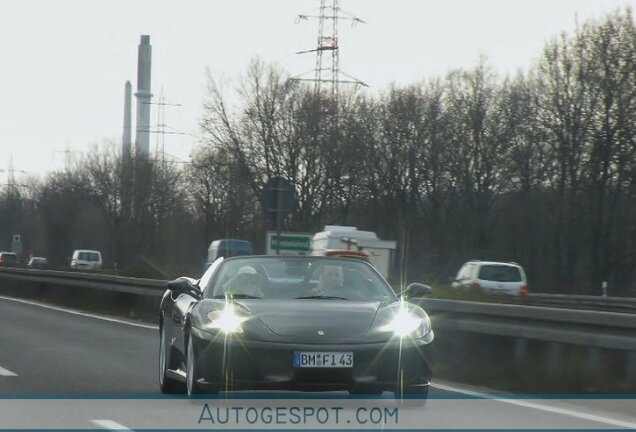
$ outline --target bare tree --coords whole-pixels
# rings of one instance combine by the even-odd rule
[[[450,152],[450,170],[454,185],[460,193],[460,205],[465,213],[459,221],[458,229],[469,242],[463,246],[473,253],[480,255],[492,245],[492,230],[496,219],[492,217],[496,197],[507,185],[506,171],[502,168],[507,161],[508,144],[502,136],[501,118],[499,114],[500,103],[494,74],[483,58],[472,71],[456,71],[447,76],[447,103],[449,119],[449,130],[448,141]]]
[[[612,270],[625,265],[626,246],[621,228],[625,221],[626,192],[634,178],[629,176],[629,164],[636,159],[636,151],[634,130],[636,115],[636,43],[636,30],[631,12],[627,9],[624,13],[619,11],[607,16],[600,22],[589,22],[582,30],[584,37],[588,38],[590,43],[591,81],[590,91],[598,95],[598,107],[593,118],[590,140],[589,160],[585,167],[590,182],[593,200],[590,204],[592,211],[590,230],[592,235],[589,254],[592,286],[598,289],[604,280],[608,280]]]
[[[554,236],[555,276],[557,283],[561,289],[571,289],[574,283],[576,267],[580,248],[578,243],[581,213],[577,211],[577,203],[581,195],[584,172],[583,168],[589,153],[587,148],[598,95],[590,89],[590,78],[593,72],[593,67],[589,60],[589,39],[580,32],[569,40],[566,35],[547,44],[535,75],[535,85],[540,91],[536,93],[537,116],[540,127],[545,130],[547,141],[551,148],[552,164],[549,168],[549,183],[554,192],[552,203],[556,224]]]

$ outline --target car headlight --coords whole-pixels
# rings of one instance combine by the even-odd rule
[[[241,324],[247,320],[248,318],[239,314],[236,312],[232,303],[227,303],[223,309],[211,311],[207,313],[207,316],[210,321],[206,327],[210,329],[217,329],[226,334],[243,333],[243,330]]]
[[[426,315],[422,317],[410,312],[403,303],[388,323],[380,328],[381,331],[391,332],[396,336],[402,338],[407,337],[420,338],[426,336],[431,330],[431,325],[429,317]]]

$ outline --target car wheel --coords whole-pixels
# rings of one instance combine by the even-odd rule
[[[191,335],[188,338],[188,342],[186,360],[186,372],[187,378],[186,382],[187,394],[190,396],[198,394],[203,394],[204,392],[202,388],[198,382],[200,375],[198,369],[197,361],[195,353],[193,339]]]
[[[183,394],[186,390],[184,383],[168,376],[167,372],[171,365],[170,349],[169,348],[166,339],[165,330],[163,326],[160,326],[160,336],[159,359],[159,381],[161,392],[165,394]]]

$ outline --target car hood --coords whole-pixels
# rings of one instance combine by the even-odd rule
[[[349,301],[312,299],[298,300],[244,300],[236,301],[254,315],[255,319],[261,322],[277,335],[286,339],[306,343],[312,343],[329,342],[359,338],[367,334],[382,303],[378,301],[357,302]]]

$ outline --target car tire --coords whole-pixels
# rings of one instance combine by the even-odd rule
[[[198,382],[200,376],[193,339],[191,335],[189,335],[188,339],[186,359],[186,388],[188,396],[206,393]]]
[[[161,324],[160,329],[159,365],[159,381],[160,389],[163,394],[182,394],[186,392],[186,387],[184,383],[168,376],[167,371],[172,367],[172,361],[169,348],[166,340],[165,329]]]

